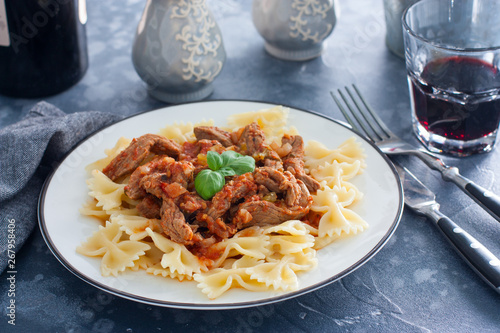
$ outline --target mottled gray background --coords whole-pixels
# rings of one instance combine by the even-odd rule
[[[405,210],[399,228],[385,247],[369,262],[342,280],[311,293],[285,302],[249,309],[225,311],[198,311],[180,310],[144,305],[107,294],[85,283],[65,269],[50,252],[37,229],[27,243],[17,254],[16,327],[8,326],[6,314],[8,281],[6,274],[0,275],[0,332],[161,332],[184,331],[256,332],[264,331],[314,332],[500,332],[500,296],[479,279],[452,249],[439,232],[425,219]],[[329,95],[331,89],[355,82],[395,132],[411,142],[417,142],[411,133],[409,102],[403,61],[389,52],[384,44],[385,27],[381,0],[342,0],[338,2],[339,20],[331,36],[327,39],[328,47],[323,56],[309,62],[287,62],[272,58],[264,51],[263,42],[252,24],[250,1],[222,0],[208,0],[222,32],[228,59],[221,73],[214,83],[215,92],[209,99],[238,99],[261,100],[313,110],[342,120]],[[82,81],[68,91],[45,99],[68,113],[95,109],[127,116],[166,105],[147,96],[145,86],[134,71],[131,61],[131,44],[145,1],[135,0],[89,1],[87,27],[90,67]],[[428,171],[420,162],[412,159],[404,161],[430,187],[437,192],[443,211],[500,256],[500,225],[452,184],[443,182],[437,173]],[[446,159],[447,163],[459,166],[463,174],[495,193],[500,193],[499,167],[500,153],[498,149],[492,153],[460,160]],[[20,120],[38,100],[14,99],[0,96],[0,127]]]

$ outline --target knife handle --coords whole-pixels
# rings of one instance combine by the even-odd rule
[[[482,207],[492,216],[498,221],[500,222],[500,197],[476,184],[471,180],[461,175],[458,168],[446,165],[440,158],[429,152],[424,150],[418,150],[413,154],[421,159],[428,166],[432,169],[439,171],[445,181],[449,181],[455,183],[457,186]]]
[[[488,210],[490,214],[500,221],[500,197],[476,184],[471,181],[465,185],[465,190],[471,197]]]
[[[500,260],[483,245],[468,233],[461,228],[449,218],[441,214],[441,216],[437,221],[437,225],[453,245],[457,251],[466,261],[472,269],[476,271],[484,280],[498,292],[500,293]]]

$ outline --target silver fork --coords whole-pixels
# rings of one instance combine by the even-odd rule
[[[478,185],[460,174],[458,168],[446,165],[440,158],[423,148],[414,146],[402,140],[391,131],[388,128],[376,113],[372,109],[365,100],[355,85],[351,86],[355,92],[354,94],[349,87],[344,87],[349,99],[339,88],[338,93],[353,118],[351,118],[349,114],[342,104],[340,99],[336,97],[334,92],[331,92],[332,97],[340,110],[352,128],[361,133],[370,140],[375,143],[382,152],[388,155],[412,155],[417,157],[423,161],[429,167],[440,172],[443,179],[454,183],[463,191],[473,199],[500,223],[500,197]]]

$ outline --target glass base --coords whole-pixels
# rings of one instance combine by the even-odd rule
[[[478,139],[466,141],[457,140],[451,139],[431,133],[424,128],[418,121],[414,121],[412,126],[417,137],[429,151],[436,153],[440,153],[458,157],[466,157],[474,154],[490,152],[494,147],[498,130],[496,130],[488,135]]]

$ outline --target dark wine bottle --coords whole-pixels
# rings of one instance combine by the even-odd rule
[[[0,94],[16,97],[36,98],[51,95],[61,92],[77,83],[84,75],[88,67],[88,59],[85,27],[86,19],[85,0],[0,0]]]

